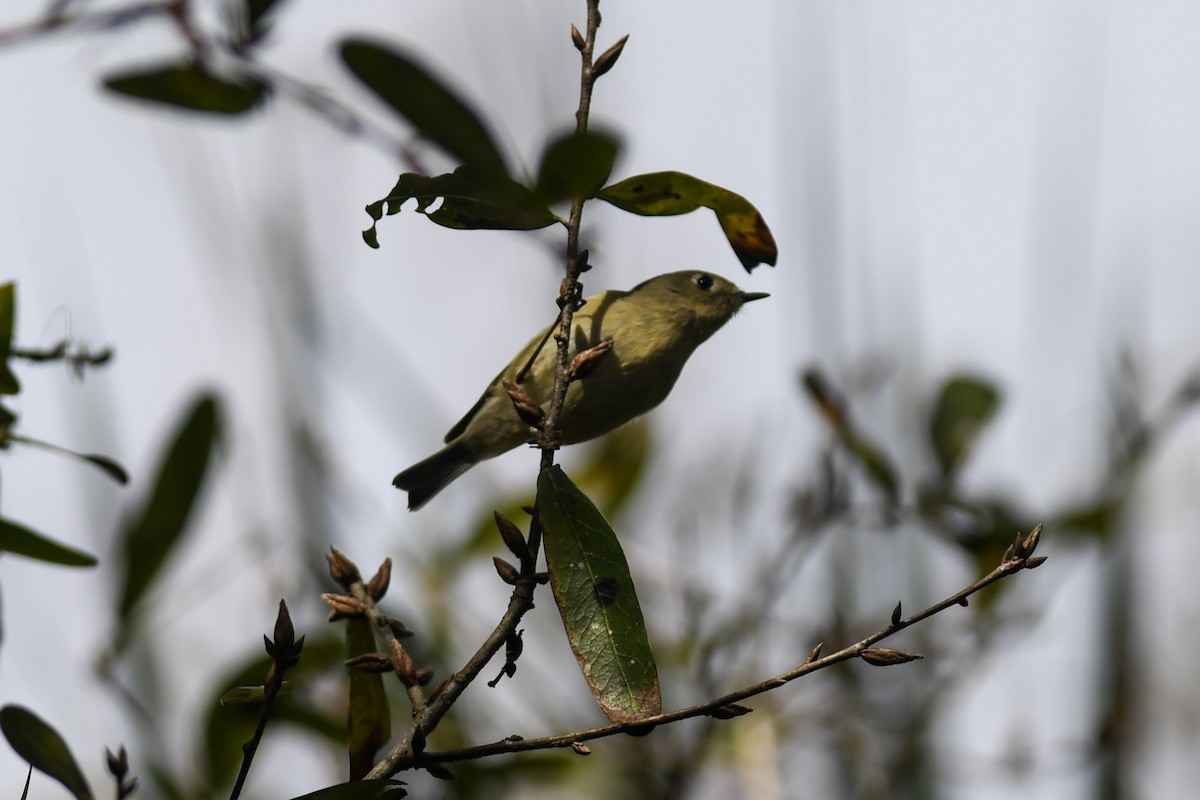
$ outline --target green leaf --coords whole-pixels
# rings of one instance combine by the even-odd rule
[[[95,557],[87,553],[53,541],[23,526],[8,520],[0,519],[0,550],[29,558],[59,565],[77,567],[89,567],[94,566],[99,562]]]
[[[614,722],[634,722],[660,713],[662,704],[657,669],[629,568],[615,533],[589,499],[573,484],[560,467],[555,466],[539,475],[537,508],[545,534],[545,551],[553,592],[573,650],[591,691],[608,718]]]
[[[332,786],[292,799],[296,800],[397,800],[407,796],[407,792],[401,788],[405,782],[395,779],[371,779],[373,780],[355,781]]]
[[[540,163],[536,185],[536,193],[547,204],[578,198],[589,198],[595,195],[609,178],[619,146],[616,138],[606,134],[590,132],[582,134],[573,132],[556,138],[548,142]]]
[[[15,323],[15,282],[8,282],[0,286],[0,395],[10,395],[17,394],[20,389],[20,384],[16,377],[11,371],[8,364]]]
[[[10,705],[0,709],[0,728],[13,750],[35,768],[64,785],[77,800],[92,800],[93,794],[68,747],[61,737],[53,728],[31,711],[20,706]]]
[[[858,461],[864,470],[868,479],[885,494],[888,500],[893,504],[898,501],[900,488],[898,474],[891,460],[879,446],[859,435],[844,436],[844,443],[848,450]]]
[[[127,485],[129,481],[129,476],[125,469],[113,459],[109,457],[97,454],[80,454],[79,458],[90,463],[99,468],[115,481],[122,485]]]
[[[598,198],[629,212],[646,216],[671,216],[689,213],[701,207],[707,207],[715,213],[725,235],[745,269],[749,272],[760,263],[775,265],[778,253],[772,234],[757,209],[744,197],[681,172],[667,171],[634,176],[599,191]]]
[[[104,84],[110,91],[133,98],[198,112],[228,115],[242,114],[255,108],[267,98],[266,86],[249,79],[235,81],[215,75],[199,63],[172,63],[134,70],[105,78]]]
[[[366,211],[377,222],[385,213],[390,216],[398,213],[405,202],[412,199],[417,201],[416,211],[426,215],[431,221],[448,228],[477,230],[488,229],[527,230],[543,228],[560,220],[529,189],[507,178],[486,178],[462,166],[454,172],[431,177],[413,173],[402,174],[388,196],[367,206]],[[374,223],[364,234],[364,240],[372,247],[378,247]],[[437,208],[429,210],[439,197],[443,201]]]
[[[954,376],[943,385],[930,417],[930,442],[944,477],[950,477],[961,464],[974,442],[979,432],[994,414],[999,404],[999,391],[990,383],[978,379],[962,376]]]
[[[347,667],[349,679],[349,698],[347,744],[350,768],[349,778],[358,779],[366,775],[374,764],[374,755],[391,737],[390,709],[383,682],[383,675]],[[346,633],[347,657],[351,658],[378,650],[370,621],[363,618],[352,618],[347,621]]]
[[[348,39],[343,42],[340,49],[342,59],[351,72],[383,101],[411,123],[421,136],[436,144],[463,164],[485,175],[504,178],[508,173],[502,156],[484,122],[468,104],[414,59],[383,43],[360,39]]]
[[[214,449],[219,441],[221,426],[218,402],[213,395],[204,395],[194,404],[178,427],[161,460],[154,486],[142,509],[125,527],[120,537],[123,554],[124,575],[118,613],[127,622],[131,611],[157,576],[168,556],[183,537],[200,493]]]

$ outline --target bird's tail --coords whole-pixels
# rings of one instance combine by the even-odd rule
[[[469,448],[460,443],[452,443],[425,459],[397,474],[392,482],[394,486],[408,492],[408,507],[411,512],[420,508],[445,487],[477,462]]]

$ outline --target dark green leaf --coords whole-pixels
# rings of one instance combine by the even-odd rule
[[[80,454],[80,458],[91,463],[99,468],[111,477],[115,481],[122,485],[128,484],[129,478],[128,474],[124,468],[114,460],[106,456],[95,454]]]
[[[707,207],[715,213],[723,231],[745,269],[749,272],[760,263],[775,265],[777,258],[777,247],[770,231],[758,210],[744,197],[681,172],[668,171],[635,176],[605,188],[596,196],[628,212],[646,216],[670,216],[689,213],[701,207]]]
[[[485,124],[469,105],[414,59],[383,43],[360,39],[348,39],[341,44],[341,56],[347,67],[382,100],[410,122],[423,137],[436,144],[464,165],[490,177],[504,177],[508,175],[504,160]]]
[[[228,115],[236,115],[250,111],[265,100],[267,93],[265,86],[251,80],[236,81],[214,75],[201,64],[191,63],[174,63],[139,69],[106,78],[104,84],[110,90],[119,94],[187,110]]]
[[[125,527],[120,537],[123,554],[124,574],[118,612],[123,619],[128,619],[130,612],[156,577],[171,551],[181,540],[198,499],[214,449],[220,437],[221,425],[218,402],[213,395],[203,395],[192,407],[177,429],[161,460],[154,486],[142,509]]]
[[[17,394],[20,389],[19,381],[9,368],[9,358],[15,322],[15,282],[8,282],[0,286],[0,395],[8,395]]]
[[[0,551],[7,552],[33,559],[64,566],[83,567],[95,566],[98,562],[95,557],[87,553],[53,541],[27,528],[11,521],[0,519]]]
[[[553,591],[573,650],[591,690],[607,717],[614,722],[630,722],[652,716],[661,712],[661,695],[655,662],[627,562],[614,532],[589,499],[578,489],[557,465],[538,476],[538,509],[545,536],[545,552]]]
[[[35,768],[64,785],[77,800],[93,800],[92,792],[65,742],[53,728],[31,711],[19,706],[9,705],[0,710],[0,728],[13,750]]]
[[[245,4],[247,19],[252,25],[256,25],[264,19],[281,0],[245,0]]]
[[[930,417],[930,438],[933,450],[944,476],[948,477],[952,475],[968,453],[978,433],[993,415],[999,405],[999,391],[991,384],[981,380],[957,375],[943,385]]]
[[[349,682],[349,698],[347,744],[350,765],[349,776],[352,780],[364,777],[374,764],[375,753],[391,738],[390,710],[383,682],[383,675],[347,667]],[[378,650],[370,621],[363,618],[350,618],[346,623],[347,658],[351,658]]]
[[[293,799],[294,800],[386,800],[398,800],[407,794],[401,787],[405,785],[403,781],[392,779],[371,779],[373,780],[357,781],[331,786]]]
[[[568,200],[593,197],[609,178],[619,146],[616,138],[605,134],[589,132],[584,134],[572,133],[558,137],[548,142],[539,167],[536,188],[537,194],[547,204]]]
[[[431,177],[413,173],[403,173],[387,197],[366,207],[368,214],[377,221],[385,210],[389,216],[398,213],[405,202],[412,199],[417,201],[416,212],[424,214],[432,221],[445,227],[460,229],[490,229],[529,230],[543,228],[559,220],[528,188],[506,178],[484,178],[464,167],[454,172]],[[373,247],[378,247],[374,223],[364,234],[365,241]],[[443,202],[434,210],[429,209],[440,197]]]

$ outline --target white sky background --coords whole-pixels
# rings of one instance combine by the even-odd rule
[[[800,470],[822,432],[795,389],[798,368],[817,361],[839,376],[869,357],[889,364],[887,416],[865,416],[872,431],[915,448],[913,417],[936,382],[955,369],[977,369],[1004,387],[1005,409],[977,452],[971,483],[1009,489],[1048,507],[1088,488],[1102,471],[1103,388],[1123,344],[1139,359],[1151,408],[1200,360],[1200,117],[1192,90],[1200,76],[1200,7],[1182,2],[848,2],[632,3],[607,0],[602,42],[632,34],[618,67],[598,84],[592,119],[627,138],[615,177],[675,168],[735,190],[757,203],[779,240],[780,266],[745,275],[707,212],[669,220],[635,218],[595,204],[587,215],[593,242],[588,292],[687,267],[709,268],[773,299],[750,307],[699,351],[653,424],[660,445],[650,485],[684,474],[714,457],[715,442],[756,443],[764,463]],[[271,624],[273,601],[287,586],[286,530],[303,521],[283,504],[288,477],[275,392],[287,382],[305,387],[305,412],[322,426],[354,526],[337,540],[371,562],[476,518],[471,495],[528,483],[535,457],[518,452],[476,469],[421,514],[408,515],[390,476],[432,449],[503,361],[554,313],[553,234],[463,233],[437,228],[407,211],[380,223],[380,252],[361,244],[362,206],[390,189],[398,168],[365,141],[346,138],[286,99],[233,124],[116,101],[96,88],[101,75],[173,52],[171,40],[149,25],[132,34],[57,37],[0,53],[0,275],[18,280],[18,343],[47,346],[67,334],[118,350],[114,364],[74,384],[57,368],[20,365],[22,432],[83,451],[108,453],[129,467],[136,485],[120,491],[84,467],[24,448],[4,454],[2,514],[105,557],[121,505],[143,491],[162,437],[194,390],[216,386],[227,402],[231,448],[194,539],[178,561],[200,595],[168,599],[161,634],[181,663],[230,664]],[[398,132],[400,128],[340,68],[332,46],[340,36],[368,32],[412,47],[481,106],[514,156],[534,164],[544,131],[571,125],[578,80],[568,24],[583,22],[583,3],[290,3],[264,60],[330,89]],[[1145,665],[1159,696],[1139,786],[1150,796],[1183,796],[1199,775],[1182,747],[1199,706],[1187,683],[1195,651],[1194,538],[1200,447],[1194,422],[1181,428],[1147,473],[1139,562],[1146,645],[1171,648]],[[110,736],[114,705],[82,676],[109,623],[90,603],[106,589],[103,575],[0,560],[5,636],[0,655],[0,702],[26,703],[57,725],[91,768]],[[1024,577],[1055,604],[1011,667],[1054,683],[1037,691],[1059,719],[1078,719],[1087,689],[1067,679],[1093,626],[1095,564],[1082,557]],[[1046,723],[1034,706],[981,734],[1012,678],[998,669],[962,705],[982,758],[1017,733],[1067,737],[1085,723]],[[318,319],[325,370],[278,362],[275,340],[306,314]],[[1033,797],[1081,797],[1087,782],[1074,772],[1020,787]],[[224,575],[214,568],[252,539],[275,550]],[[7,3],[2,25],[32,17],[40,3]],[[184,708],[203,702],[207,679],[182,686]],[[17,761],[0,747],[0,785],[10,790]],[[298,308],[302,259],[317,307]],[[295,768],[295,794],[330,778]],[[288,598],[298,618],[318,624],[307,598]],[[220,620],[246,620],[243,641],[231,641]],[[762,517],[776,520],[787,500],[778,496]],[[656,525],[647,489],[639,518]]]

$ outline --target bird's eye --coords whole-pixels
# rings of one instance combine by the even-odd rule
[[[698,288],[703,291],[707,291],[713,287],[713,280],[711,276],[706,274],[700,274],[695,277],[695,283]]]

